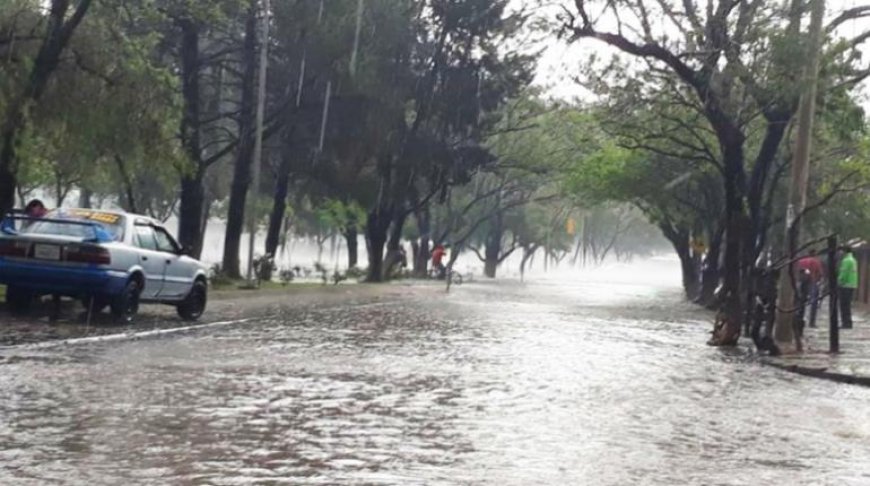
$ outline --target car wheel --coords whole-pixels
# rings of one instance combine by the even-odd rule
[[[114,297],[110,305],[113,318],[120,324],[128,324],[132,323],[135,317],[138,312],[140,295],[141,291],[139,284],[135,280],[131,280],[125,287],[121,294]]]
[[[196,281],[184,301],[177,306],[177,310],[179,317],[186,321],[196,321],[201,317],[205,310],[207,302],[207,287],[205,283],[201,281]]]
[[[9,286],[6,290],[6,304],[8,309],[13,313],[22,313],[26,312],[30,309],[35,297],[34,293],[28,290],[19,287]]]

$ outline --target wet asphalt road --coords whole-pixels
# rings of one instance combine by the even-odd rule
[[[870,485],[870,390],[805,378],[761,366],[745,352],[705,348],[708,315],[680,302],[678,290],[652,266],[643,270],[651,276],[602,274],[580,281],[542,280],[524,286],[516,283],[463,285],[447,296],[431,290],[394,292],[387,298],[273,309],[267,317],[134,340],[77,343],[48,347],[13,346],[0,349],[0,484],[116,485],[121,484],[423,484],[736,485],[741,484]]]

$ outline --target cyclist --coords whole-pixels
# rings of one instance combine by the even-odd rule
[[[444,279],[446,275],[446,268],[443,262],[446,253],[445,246],[438,244],[432,252],[432,256],[431,261],[433,269],[437,270],[437,274],[439,279]]]

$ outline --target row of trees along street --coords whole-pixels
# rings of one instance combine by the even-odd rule
[[[81,206],[116,205],[165,220],[177,215],[179,241],[198,256],[207,241],[223,240],[222,272],[241,278],[240,248],[246,218],[253,218],[267,235],[256,253],[277,255],[296,234],[314,237],[319,246],[340,235],[347,249],[349,268],[359,265],[358,236],[365,236],[368,281],[381,281],[393,273],[403,242],[411,242],[413,274],[425,276],[432,244],[451,243],[453,261],[461,254],[480,259],[488,277],[513,256],[523,272],[538,257],[545,266],[600,263],[608,258],[628,259],[655,251],[654,226],[679,255],[687,297],[725,312],[727,325],[715,335],[715,344],[734,344],[744,316],[742,301],[753,266],[782,248],[795,121],[804,81],[809,4],[801,0],[654,0],[565,2],[564,9],[498,0],[316,0],[273,2],[267,13],[258,0],[6,0],[0,7],[0,207],[4,213],[36,190],[52,193],[60,206],[73,193]],[[855,26],[870,15],[870,6],[829,9],[825,19],[807,209],[800,216],[805,240],[833,232],[844,238],[869,234],[870,220],[867,124],[857,90],[870,71],[860,52],[870,33]],[[567,68],[593,101],[554,100],[534,80],[540,48],[558,39],[583,58]],[[258,58],[267,48],[262,159],[255,158]],[[217,218],[226,221],[226,234],[208,234],[206,222]],[[255,167],[264,175],[261,184],[251,187]],[[702,266],[691,242],[705,246]],[[266,45],[260,35],[264,21],[270,26]]]

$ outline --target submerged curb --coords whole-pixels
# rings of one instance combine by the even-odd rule
[[[279,314],[263,314],[263,315],[201,323],[192,325],[145,330],[125,331],[92,336],[86,336],[63,339],[51,339],[39,342],[35,342],[0,346],[0,352],[10,352],[48,349],[85,344],[102,343],[121,341],[131,341],[169,335],[180,334],[202,330],[246,324],[263,320],[275,319]],[[355,304],[354,309],[375,307],[394,304],[393,300]],[[317,307],[318,311],[341,309],[343,305]]]
[[[245,318],[241,319],[218,321],[187,326],[128,332],[123,332],[94,336],[88,336],[76,338],[48,340],[42,342],[21,344],[5,346],[0,346],[0,351],[9,351],[43,349],[82,344],[100,343],[118,341],[128,341],[158,336],[176,334],[210,328],[248,323],[256,318]]]
[[[870,376],[862,376],[831,371],[827,368],[821,367],[812,367],[790,364],[780,363],[770,359],[762,359],[761,362],[766,365],[803,376],[821,379],[841,383],[866,387],[870,387]]]

